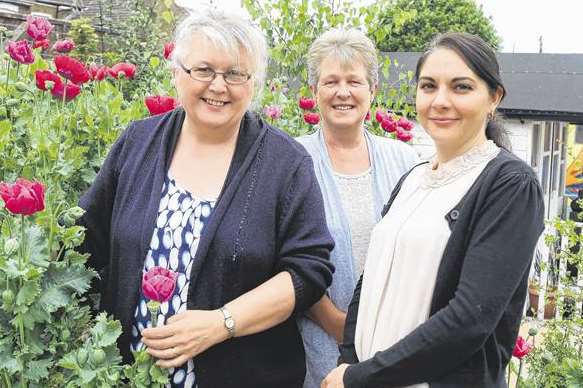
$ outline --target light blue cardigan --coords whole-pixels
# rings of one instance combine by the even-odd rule
[[[306,149],[312,157],[316,175],[323,195],[327,225],[335,241],[335,247],[331,254],[331,260],[335,267],[332,284],[328,290],[328,295],[336,306],[343,311],[347,310],[360,274],[355,272],[352,251],[351,234],[347,216],[343,209],[339,192],[336,184],[330,159],[324,140],[323,131],[319,130],[313,134],[296,138]],[[377,222],[379,221],[384,204],[388,201],[391,191],[402,175],[419,162],[418,158],[412,147],[402,142],[374,135],[365,130],[365,135],[372,167],[374,208]],[[306,317],[300,317],[298,321],[306,352],[307,373],[304,388],[319,388],[322,380],[336,365],[339,354],[337,342],[315,323]]]

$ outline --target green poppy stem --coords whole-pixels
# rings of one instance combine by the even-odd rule
[[[7,388],[12,388],[11,380],[7,372],[4,372],[3,375],[5,383]]]
[[[517,376],[517,378],[515,387],[518,388],[519,388],[520,383],[520,379],[523,363],[522,359],[520,359],[519,364],[519,368]]]
[[[151,300],[147,303],[147,307],[151,315],[151,319],[152,327],[157,327],[158,319],[158,313],[160,309],[160,302],[152,300]]]
[[[511,377],[512,367],[512,361],[511,359],[508,365],[508,369],[507,384],[509,388],[510,386]]]
[[[21,215],[20,218],[21,223],[20,228],[20,243],[19,266],[19,270],[23,271],[25,266],[27,262],[27,244],[25,232],[25,219],[23,215]],[[22,313],[23,312],[19,312],[16,319],[19,332],[20,347],[23,352],[25,351],[26,340],[24,326],[24,319]],[[26,376],[23,370],[20,375],[21,375],[21,384],[23,387],[27,387],[27,383]],[[19,290],[24,286],[22,276],[19,279]]]
[[[8,87],[10,75],[11,60],[8,60],[7,63],[7,67],[6,80],[5,85],[6,93],[8,93]]]

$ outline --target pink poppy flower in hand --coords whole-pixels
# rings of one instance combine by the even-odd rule
[[[142,290],[145,297],[155,302],[163,303],[169,300],[173,295],[176,284],[177,276],[176,272],[167,269],[162,267],[157,266],[152,268],[142,276]]]

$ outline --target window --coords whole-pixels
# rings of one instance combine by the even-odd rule
[[[538,123],[534,124],[533,125],[531,147],[531,160],[530,165],[535,169],[537,169],[539,165],[540,153],[540,139],[541,125]]]

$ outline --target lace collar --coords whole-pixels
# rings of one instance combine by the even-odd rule
[[[489,140],[472,148],[465,153],[447,162],[441,164],[435,169],[432,168],[438,163],[435,157],[426,167],[422,182],[423,188],[434,188],[443,186],[452,182],[458,178],[464,175],[478,165],[492,160],[499,152],[500,149],[493,141]]]

